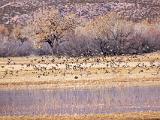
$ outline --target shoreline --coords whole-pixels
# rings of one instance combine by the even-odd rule
[[[99,115],[76,115],[68,116],[70,115],[54,116],[49,116],[45,115],[39,116],[0,116],[0,120],[107,120],[105,119],[110,120],[114,120],[112,119],[121,120],[130,120],[128,119],[135,120],[140,120],[138,119],[145,120],[159,120],[160,118],[160,112],[141,112],[137,113],[138,112],[134,113],[119,113],[115,114]]]
[[[89,88],[93,89],[107,87],[107,88],[116,87],[122,88],[125,87],[139,87],[156,86],[160,86],[160,81],[159,77],[155,78],[147,78],[138,80],[137,78],[128,80],[124,79],[119,79],[118,81],[110,79],[111,80],[100,80],[102,79],[96,80],[73,80],[67,81],[63,80],[55,81],[46,81],[28,82],[16,82],[10,83],[12,82],[4,83],[0,83],[0,90],[7,90],[18,89],[16,90],[23,89],[75,89],[85,89]]]

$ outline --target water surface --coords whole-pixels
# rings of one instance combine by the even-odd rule
[[[149,87],[131,87],[119,88],[115,87],[109,88],[76,89],[56,89],[48,90],[44,89],[40,90],[27,90],[29,89],[23,90],[14,90],[0,91],[0,115],[50,115],[79,114],[95,114],[118,113],[126,112],[153,111],[160,111],[160,87],[158,86],[151,86]]]

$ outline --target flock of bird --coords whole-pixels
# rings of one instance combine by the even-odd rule
[[[33,59],[28,57],[26,57],[24,62],[22,57],[22,61],[18,63],[14,58],[10,58],[6,59],[5,63],[1,63],[3,61],[1,58],[0,65],[0,79],[5,79],[3,78],[11,77],[10,78],[14,76],[17,77],[21,75],[29,74],[33,75],[38,78],[54,75],[54,77],[61,75],[63,76],[70,75],[74,76],[73,79],[77,79],[85,74],[88,76],[88,75],[97,74],[97,75],[102,73],[105,74],[129,74],[127,75],[134,74],[139,74],[144,73],[148,74],[149,73],[152,75],[160,75],[160,61],[159,57],[155,58],[155,59],[150,61],[150,57],[148,56],[144,56],[148,61],[144,61],[139,57],[135,55],[136,56],[120,57],[89,57],[85,58],[81,57],[73,58],[62,57],[60,58],[45,56],[34,58],[33,56]],[[125,73],[121,72],[125,70]]]

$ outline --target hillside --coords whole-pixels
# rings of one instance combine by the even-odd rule
[[[96,16],[104,15],[109,11],[113,11],[120,12],[121,15],[124,15],[128,17],[131,16],[136,20],[137,19],[144,19],[150,15],[150,17],[158,17],[159,15],[160,1],[158,0],[137,0],[137,2],[134,0],[127,0],[129,1],[123,0],[75,0],[4,0],[0,1],[0,17],[1,15],[0,22],[2,24],[13,24],[11,23],[16,21],[15,20],[19,19],[23,21],[24,20],[28,18],[34,11],[42,7],[52,7],[56,6],[57,9],[64,15],[64,14],[73,13],[77,14],[79,17],[92,18]]]

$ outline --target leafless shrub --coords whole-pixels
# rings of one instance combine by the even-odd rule
[[[158,44],[160,43],[160,29],[156,26],[159,26],[155,24],[157,23],[151,24],[145,21],[140,23],[135,23],[130,21],[119,19],[121,18],[114,13],[112,13],[106,16],[102,17],[101,17],[94,21],[88,24],[87,27],[82,30],[82,34],[87,36],[91,38],[89,39],[95,39],[91,41],[96,41],[97,46],[98,48],[96,49],[100,50],[100,54],[105,55],[114,55],[131,54],[135,54],[152,52],[160,49]]]
[[[24,43],[22,46],[20,41],[10,40],[3,40],[5,41],[1,41],[0,48],[0,55],[1,57],[14,56],[27,56],[35,53],[33,53],[34,49],[32,48],[32,44],[29,42],[24,42]]]
[[[98,48],[95,42],[92,40],[82,36],[81,37],[77,37],[79,38],[69,40],[67,43],[63,44],[63,46],[61,48],[62,54],[72,56],[92,56],[97,55],[99,54],[99,50],[96,48]]]

